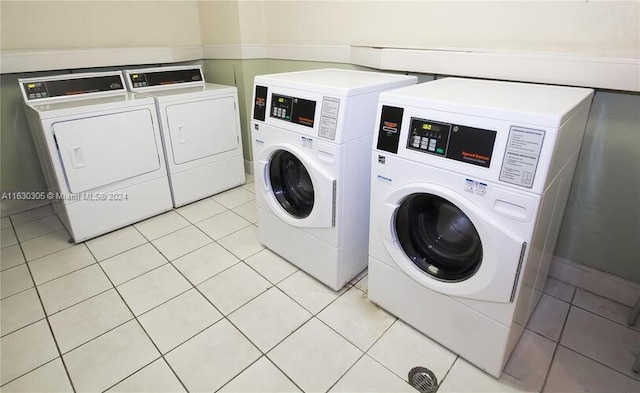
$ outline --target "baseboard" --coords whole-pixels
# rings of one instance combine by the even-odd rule
[[[254,174],[254,172],[253,161],[247,160],[245,158],[244,163],[245,173],[250,174]]]
[[[640,296],[640,284],[600,271],[564,258],[556,257],[554,258],[550,272],[551,277],[620,303],[632,307]]]

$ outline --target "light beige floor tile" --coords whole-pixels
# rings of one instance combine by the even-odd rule
[[[354,285],[360,281],[363,278],[368,275],[368,269],[365,268],[365,269],[360,272],[356,275],[350,280],[349,280],[348,284],[353,285]]]
[[[84,244],[79,244],[66,249],[32,261],[29,264],[36,286],[62,276],[90,265],[97,262]]]
[[[188,221],[174,211],[167,212],[138,223],[134,226],[150,241],[161,237],[190,225]]]
[[[102,391],[117,383],[158,358],[160,355],[137,322],[133,320],[63,355],[69,374],[76,390],[82,392],[93,392]]]
[[[392,371],[399,377],[406,380],[408,372],[414,367],[419,366],[427,367],[432,370],[438,379],[442,380],[457,358],[455,354],[398,319],[393,325],[375,344],[368,352],[370,356]]]
[[[249,191],[240,187],[235,188],[216,195],[210,198],[229,209],[232,209],[250,201],[255,199],[255,195]]]
[[[296,301],[313,314],[316,314],[333,301],[339,296],[347,290],[334,291],[300,270],[283,280],[277,286]]]
[[[253,182],[248,182],[242,186],[242,188],[252,193],[253,194],[255,194],[255,183]]]
[[[16,226],[32,221],[47,217],[55,214],[52,205],[48,205],[37,208],[33,209],[23,212],[11,215],[11,221],[15,227]]]
[[[547,283],[545,287],[544,292],[552,296],[560,299],[566,302],[571,303],[576,289],[576,287],[572,285],[555,279],[551,277],[547,277]]]
[[[640,332],[608,320],[604,318],[574,306],[571,310],[561,339],[560,344],[570,349],[597,361],[631,377],[640,380],[640,375],[631,372],[631,366],[640,350]]]
[[[24,242],[35,238],[41,236],[64,229],[63,225],[56,215],[52,215],[47,217],[28,222],[14,227],[17,237],[20,242]]]
[[[368,275],[366,275],[360,279],[355,285],[355,287],[361,290],[366,293],[368,293]]]
[[[265,357],[262,357],[221,389],[217,393],[293,393],[302,392],[292,382]]]
[[[129,226],[88,241],[85,243],[98,261],[102,261],[106,259],[146,243],[146,239],[133,227]]]
[[[627,320],[628,316],[631,311],[630,307],[624,305],[578,288],[575,295],[573,302],[574,305],[581,308],[623,325],[627,325]],[[640,323],[637,321],[635,325],[629,327],[636,330],[640,330]]]
[[[223,317],[197,290],[192,289],[174,298],[154,309],[144,314],[138,318],[144,328],[160,350],[164,354],[213,324]]]
[[[18,241],[14,231],[13,228],[9,227],[9,228],[2,229],[0,232],[0,243],[2,248],[18,244]]]
[[[207,198],[176,209],[176,212],[192,223],[195,223],[214,216],[227,210],[228,209],[213,200],[209,198]]]
[[[265,249],[257,253],[246,259],[245,262],[264,277],[268,279],[271,283],[276,284],[297,271],[299,269],[268,249]]]
[[[151,243],[170,261],[171,261],[186,254],[204,246],[212,242],[212,240],[202,232],[195,227],[189,226],[155,240]]]
[[[582,355],[560,346],[555,355],[544,390],[545,393],[581,393],[585,392],[602,393],[616,392],[617,393],[635,393],[640,391],[640,382],[630,378]]]
[[[166,359],[176,373],[185,385],[189,391],[197,392],[214,391],[221,387],[253,362],[261,356],[259,350],[254,346],[235,328],[225,319],[224,319],[202,332],[166,355]]]
[[[112,288],[112,286],[108,279],[97,264],[90,266],[43,284],[38,287],[39,292],[47,315],[50,315]]]
[[[123,284],[117,287],[118,290],[136,316],[140,315],[145,312],[188,290],[193,286],[170,264],[166,264],[156,269]]]
[[[0,303],[0,331],[3,336],[41,319],[45,316],[37,294],[35,288],[31,288],[10,297],[3,299]]]
[[[60,350],[63,354],[108,331],[132,319],[134,317],[115,290],[111,289],[51,316],[49,320]]]
[[[0,217],[0,229],[5,229],[13,227],[11,221],[9,217]]]
[[[318,314],[318,318],[324,322],[362,350],[367,351],[384,333],[394,322],[396,318],[368,300],[366,294],[359,290],[352,288],[345,293]]]
[[[273,287],[230,315],[229,320],[239,329],[263,352],[267,352],[296,329],[312,317],[310,313],[292,300],[277,288]]]
[[[134,374],[110,389],[106,392],[121,393],[166,393],[187,392],[163,359],[158,359],[149,365]]]
[[[0,346],[2,349],[2,360],[0,368],[0,383],[3,384],[12,380],[58,357],[58,353],[52,336],[47,323],[44,319],[40,321],[5,336],[0,339]]]
[[[25,375],[2,387],[2,393],[48,393],[52,392],[61,393],[72,393],[73,390],[61,360],[58,358],[34,370]]]
[[[149,243],[145,244],[100,262],[100,264],[113,283],[116,286],[128,281],[165,264],[168,262],[153,245]]]
[[[268,281],[254,271],[242,262],[241,262],[197,286],[198,288],[215,306],[219,310],[225,315],[227,315],[268,289],[271,285]]]
[[[58,231],[29,240],[21,243],[24,254],[27,261],[31,261],[56,252],[72,247],[74,244],[69,242],[70,238],[71,238],[65,229]]]
[[[346,373],[329,392],[354,393],[358,392],[365,393],[378,393],[398,392],[415,393],[416,389],[390,371],[385,368],[368,356],[365,355]]]
[[[549,370],[556,347],[556,343],[529,330],[525,330],[521,336],[506,365],[504,371],[518,381],[518,385],[522,390],[539,392],[542,388],[547,374]]]
[[[203,247],[173,261],[173,264],[192,284],[196,285],[201,283],[239,262],[239,259],[218,244],[214,242]]]
[[[563,301],[545,294],[543,294],[528,323],[527,328],[556,342],[559,340],[569,309],[569,304]]]
[[[222,239],[218,240],[218,243],[228,250],[240,259],[245,259],[264,249],[259,240],[257,227],[253,226],[249,226]]]
[[[26,265],[22,264],[10,269],[5,270],[0,273],[0,295],[2,299],[16,294],[34,286],[30,273]]]
[[[252,224],[238,215],[231,211],[227,211],[197,223],[196,226],[204,232],[210,237],[215,240],[218,240]]]
[[[251,173],[245,173],[245,185],[247,185],[253,183],[255,178],[255,174]]]
[[[20,247],[18,244],[13,244],[15,245],[8,246],[1,249],[0,260],[0,270],[5,270],[19,265],[26,262],[25,260]]]
[[[486,393],[509,392],[527,392],[518,387],[511,376],[504,374],[499,380],[477,368],[462,358],[458,358],[444,380],[440,382],[440,387],[437,393]]]
[[[250,222],[255,224],[257,221],[257,211],[256,202],[257,201],[253,200],[237,207],[232,209],[238,215]]]
[[[362,352],[314,317],[272,350],[268,355],[271,361],[290,377],[303,391],[308,392],[327,391],[361,356]]]

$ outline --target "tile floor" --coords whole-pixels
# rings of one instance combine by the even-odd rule
[[[627,307],[552,279],[500,380],[494,379],[367,300],[367,274],[363,274],[336,293],[261,246],[257,240],[254,189],[251,181],[245,185],[78,245],[68,243],[68,235],[48,206],[1,219],[2,232],[1,269],[1,359],[0,382],[2,392],[215,392],[416,392],[404,381],[410,369],[417,365],[431,367],[441,383],[440,392],[542,391],[547,392],[640,392],[640,377],[629,370],[640,345],[640,327],[626,327]]]

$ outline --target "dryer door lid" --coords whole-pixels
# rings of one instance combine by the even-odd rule
[[[157,170],[161,167],[158,149],[159,143],[156,139],[151,112],[148,108],[122,112],[56,122],[52,126],[69,189],[73,193],[83,192],[140,175]]]

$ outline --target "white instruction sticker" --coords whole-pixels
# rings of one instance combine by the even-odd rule
[[[319,130],[319,136],[333,140],[335,139],[340,102],[338,98],[323,97]]]
[[[532,188],[545,133],[541,130],[529,129],[521,127],[512,126],[510,130],[509,136],[500,174],[500,180],[505,182],[522,186]]]

